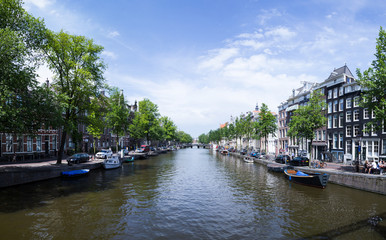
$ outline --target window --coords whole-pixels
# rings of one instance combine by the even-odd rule
[[[351,111],[347,111],[346,114],[346,122],[351,122],[352,120],[352,112]]]
[[[359,125],[354,125],[354,132],[353,130],[354,136],[353,134],[354,137],[359,135]]]
[[[363,108],[363,114],[364,114],[363,118],[365,119],[369,119],[369,111],[366,107],[364,110]]]
[[[322,140],[325,141],[326,131],[324,129],[322,133],[323,135],[322,136]]]
[[[351,86],[347,86],[345,89],[345,92],[346,94],[351,92],[352,89]]]
[[[41,151],[41,136],[37,136],[36,139],[36,150],[37,152]]]
[[[333,117],[333,128],[336,128],[338,125],[338,116],[335,114]]]
[[[340,113],[339,116],[339,127],[343,127],[343,120],[344,116],[343,113]]]
[[[359,121],[359,110],[357,109],[358,110],[354,110],[354,121]]]
[[[12,149],[13,143],[13,138],[11,134],[6,134],[6,152],[11,152],[14,150]]]
[[[32,137],[28,136],[27,137],[27,152],[32,152]]]
[[[24,151],[23,146],[23,136],[17,136],[17,152],[22,152]]]
[[[366,142],[368,143],[367,150],[369,151],[367,151],[369,156],[373,156],[373,146],[372,148],[373,142],[371,141]]]
[[[352,127],[350,126],[346,126],[346,135],[347,137],[351,137],[352,133]]]
[[[318,131],[318,139],[319,141],[322,140],[322,136],[320,135],[322,135],[321,131]]]
[[[328,102],[328,113],[332,113],[332,102],[330,102],[332,101]]]
[[[338,147],[338,135],[339,134],[335,133],[333,135],[333,146],[336,150]]]
[[[352,151],[352,141],[350,140],[346,140],[346,153],[350,154]]]
[[[343,94],[343,87],[340,87],[339,90],[339,96],[342,96]]]
[[[382,155],[386,155],[386,139],[383,139],[382,141],[383,145],[382,143],[382,149],[381,153]]]
[[[334,112],[337,112],[338,110],[338,101],[336,100],[334,100],[334,103],[333,108]]]
[[[338,88],[334,88],[333,91],[333,98],[337,98],[338,94]]]
[[[363,126],[363,136],[369,136],[369,132],[368,131],[369,129],[365,123]]]
[[[351,98],[347,98],[346,101],[346,108],[351,108],[352,106],[352,99]]]
[[[328,118],[328,128],[332,128],[332,115],[329,115]]]
[[[355,96],[357,97],[354,97],[353,102],[354,100],[354,107],[358,107],[359,105],[359,96]]]
[[[328,90],[328,99],[331,99],[332,97],[332,90]]]
[[[379,150],[378,141],[374,141],[374,154],[375,156],[379,156]]]
[[[339,104],[339,111],[342,111],[344,107],[344,100],[342,99],[340,99]]]
[[[343,149],[343,133],[339,133],[339,148],[342,149]]]

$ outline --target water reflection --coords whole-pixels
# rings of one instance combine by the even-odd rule
[[[349,228],[352,225],[384,212],[385,196],[368,193],[331,184],[325,190],[289,183],[282,174],[267,172],[266,166],[244,163],[241,159],[230,156],[217,155],[204,149],[185,149],[129,164],[124,164],[123,168],[109,171],[100,170],[91,172],[88,177],[71,180],[56,179],[0,190],[0,228],[4,239],[36,238],[51,239],[125,239],[129,238],[140,239],[166,238],[171,239],[245,239],[268,238],[272,239],[333,237],[340,239],[348,239],[352,237],[382,239],[382,228],[373,228],[366,224],[358,229]]]

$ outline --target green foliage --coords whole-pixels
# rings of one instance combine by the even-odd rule
[[[128,132],[130,111],[127,106],[123,93],[120,92],[118,88],[114,88],[111,90],[110,97],[108,103],[108,110],[106,116],[107,126],[112,129],[112,132],[116,134],[117,138],[117,145],[116,149],[119,150],[119,137],[124,135]]]
[[[324,112],[325,107],[326,109],[326,104],[321,91],[315,91],[311,93],[311,97],[307,105],[299,107],[294,113],[294,114],[291,118],[289,125],[288,136],[293,137],[300,138],[304,138],[312,141],[314,138],[314,131],[326,125],[326,118]]]
[[[258,121],[254,123],[255,133],[257,138],[264,138],[265,142],[265,149],[267,153],[267,147],[269,133],[276,137],[277,125],[277,120],[275,116],[269,110],[267,105],[263,103],[260,110],[258,117]]]
[[[145,99],[139,102],[139,110],[135,114],[132,125],[129,126],[129,131],[132,138],[137,139],[145,138],[148,142],[152,139],[159,139],[160,133],[161,133],[159,125],[159,119],[160,115],[158,111],[158,106],[150,101],[149,99]]]
[[[209,137],[208,134],[201,134],[198,138],[199,143],[206,144],[207,144],[211,141],[209,141]]]
[[[173,122],[172,120],[165,116],[164,116],[160,118],[160,122],[161,132],[162,130],[161,139],[159,140],[167,141],[171,141],[177,138],[177,128]]]
[[[58,106],[52,93],[47,88],[39,86],[36,80],[36,68],[40,62],[38,54],[43,46],[44,34],[46,30],[43,22],[30,16],[22,7],[22,2],[15,0],[0,1],[0,4],[0,91],[0,132],[15,133],[34,133],[39,129],[43,127],[47,127],[51,125],[55,128],[56,120],[55,114],[59,112]]]
[[[62,31],[57,34],[47,30],[46,35],[47,41],[44,50],[46,60],[50,69],[56,74],[52,85],[57,95],[57,99],[63,109],[62,119],[63,125],[63,132],[57,162],[60,165],[63,152],[65,141],[67,134],[73,132],[77,127],[79,123],[86,122],[84,113],[91,108],[90,99],[97,96],[104,83],[103,74],[105,66],[100,57],[103,47],[98,45],[94,44],[92,40],[82,36],[71,35]]]
[[[379,32],[379,36],[377,39],[376,51],[375,55],[376,59],[372,63],[372,67],[369,68],[362,73],[357,68],[358,81],[361,86],[362,90],[362,97],[361,106],[368,109],[370,113],[373,112],[376,117],[369,123],[377,130],[382,128],[382,124],[386,124],[385,122],[386,116],[386,73],[386,31],[381,27]]]
[[[193,142],[193,138],[188,134],[182,131],[178,131],[177,133],[177,137],[176,141],[180,143],[191,143]]]

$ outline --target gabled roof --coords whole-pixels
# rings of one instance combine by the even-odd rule
[[[339,75],[346,74],[346,75],[351,77],[354,78],[354,77],[350,70],[347,66],[346,63],[345,65],[337,69],[333,69],[335,70],[332,72],[328,78],[329,79],[334,78]]]

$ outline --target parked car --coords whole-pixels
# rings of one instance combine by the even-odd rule
[[[75,154],[67,158],[67,160],[68,164],[75,163],[80,163],[89,161],[90,157],[87,153],[79,153]]]
[[[247,150],[246,149],[242,149],[240,152],[241,155],[243,155],[247,154]]]
[[[107,149],[102,149],[100,152],[96,153],[95,157],[101,159],[107,159],[107,158],[112,156],[113,154],[111,150]]]
[[[286,155],[278,155],[275,160],[275,162],[285,164],[290,162],[290,156]]]
[[[295,166],[308,166],[309,164],[309,159],[306,157],[299,156],[297,157],[293,158],[295,159],[290,160],[290,165]]]

